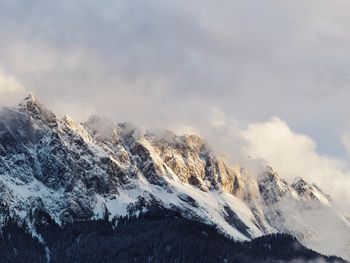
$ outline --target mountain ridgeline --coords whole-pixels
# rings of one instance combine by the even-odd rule
[[[202,138],[195,135],[178,136],[169,131],[162,133],[142,132],[128,123],[119,124],[102,117],[93,117],[84,123],[78,123],[69,117],[58,118],[31,94],[16,107],[3,108],[0,114],[0,222],[3,227],[1,249],[9,248],[14,254],[8,256],[8,261],[14,261],[16,255],[26,256],[25,245],[10,240],[23,235],[37,253],[38,258],[45,254],[44,260],[54,261],[64,257],[70,262],[88,262],[83,258],[91,252],[90,245],[106,256],[104,262],[112,262],[114,258],[124,261],[130,254],[114,253],[112,248],[122,251],[121,243],[127,243],[130,250],[148,236],[149,247],[143,243],[139,255],[133,262],[172,262],[192,262],[190,251],[206,251],[201,254],[216,252],[218,256],[213,262],[235,262],[234,253],[230,251],[229,246],[237,248],[237,255],[248,255],[246,247],[253,247],[261,241],[268,247],[281,240],[281,246],[294,242],[308,260],[305,246],[322,254],[339,256],[350,260],[350,223],[333,207],[331,197],[323,192],[317,185],[308,183],[299,176],[291,186],[286,182],[269,166],[259,174],[253,174],[242,166],[231,167],[226,161],[215,154]],[[145,215],[155,207],[169,215],[159,221],[146,220]],[[37,210],[46,215],[46,223],[38,226]],[[126,217],[135,219],[121,227],[120,219]],[[213,239],[212,251],[205,242]],[[273,258],[273,254],[265,252],[267,260]],[[213,237],[205,239],[206,234],[201,235],[202,230]],[[249,262],[259,259],[253,253]],[[188,246],[181,244],[180,239],[188,241]],[[156,240],[155,232],[159,234],[161,242]],[[133,226],[140,231],[132,233]],[[170,243],[170,236],[175,236],[174,241]],[[186,257],[175,260],[180,254]],[[275,260],[285,260],[278,256]],[[17,249],[16,244],[24,249]]]

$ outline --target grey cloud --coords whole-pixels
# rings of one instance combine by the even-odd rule
[[[347,72],[350,62],[348,29],[350,25],[350,19],[347,12],[350,3],[342,0],[328,1],[282,1],[271,0],[262,2],[237,0],[231,1],[164,1],[156,0],[142,1],[80,0],[76,1],[0,0],[0,53],[1,59],[0,68],[14,76],[29,90],[33,90],[44,101],[61,114],[71,114],[82,121],[93,113],[107,115],[121,121],[128,120],[142,126],[172,127],[192,126],[198,130],[205,130],[209,124],[208,117],[213,107],[220,110],[243,125],[253,121],[263,121],[273,116],[278,116],[285,120],[295,129],[316,138],[323,151],[342,153],[339,137],[348,122],[347,105],[350,98],[350,76]]]

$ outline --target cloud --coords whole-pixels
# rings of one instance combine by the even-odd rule
[[[5,73],[6,72],[0,70],[0,105],[10,105],[16,102],[15,98],[20,95],[24,96],[25,90],[25,89],[21,83],[13,76]]]
[[[343,134],[341,137],[341,140],[346,151],[349,157],[350,155],[350,133],[348,132],[344,133]]]
[[[24,90],[24,88],[22,85],[17,79],[10,75],[5,74],[4,72],[0,71],[0,94],[16,93]]]
[[[296,132],[291,129],[286,122],[275,117],[266,122],[258,122],[249,124],[246,128],[241,131],[241,135],[245,139],[246,143],[243,148],[243,152],[248,154],[257,159],[264,159],[284,178],[291,183],[298,175],[304,178],[310,183],[315,183],[332,196],[336,205],[344,211],[350,214],[350,192],[347,190],[350,189],[350,173],[348,161],[319,153],[317,150],[317,145],[314,140],[307,136]]]
[[[144,126],[166,126],[172,122],[192,123],[203,117],[202,112],[207,108],[216,107],[242,122],[261,121],[275,115],[280,116],[294,127],[315,137],[324,151],[333,151],[339,154],[342,150],[330,148],[337,145],[335,135],[341,131],[343,125],[330,125],[335,121],[342,123],[350,120],[346,113],[346,105],[350,98],[348,69],[350,58],[347,48],[350,43],[346,28],[350,21],[346,8],[350,4],[344,0],[304,2],[288,0],[283,2],[272,0],[262,3],[241,0],[223,1],[218,4],[211,1],[159,1],[117,1],[103,0],[98,2],[81,0],[73,1],[48,1],[28,4],[20,0],[0,2],[0,55],[2,59],[0,66],[19,78],[28,90],[33,90],[54,109],[62,114],[69,113],[84,120],[87,111],[108,115],[121,121],[128,120]],[[72,113],[63,111],[76,108],[76,104],[83,110]],[[87,104],[90,110],[84,110]]]

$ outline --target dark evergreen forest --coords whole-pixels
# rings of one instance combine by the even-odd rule
[[[41,241],[29,234],[27,224],[18,225],[10,216],[6,220],[0,236],[0,262],[47,262],[48,256],[50,257],[50,262],[85,262],[155,262],[238,262],[246,263],[263,262],[288,262],[292,260],[307,260],[322,259],[327,262],[346,262],[336,257],[326,257],[304,247],[292,236],[285,234],[270,235],[258,238],[250,242],[236,242],[219,233],[215,227],[207,225],[186,219],[176,213],[163,209],[157,208],[135,217],[127,217],[115,218],[110,222],[107,214],[104,220],[74,222],[59,227],[45,212],[37,211],[30,216],[30,220],[34,223],[35,228],[45,242]]]

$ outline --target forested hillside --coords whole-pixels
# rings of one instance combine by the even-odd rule
[[[61,227],[55,223],[46,213],[38,211],[31,215],[32,225],[31,233],[37,233],[39,239],[28,234],[28,227],[20,227],[9,217],[6,222],[0,237],[0,262],[135,262],[282,262],[289,261],[295,259],[302,260],[323,259],[327,262],[346,262],[334,257],[325,257],[304,247],[293,236],[282,234],[271,235],[258,238],[248,242],[236,242],[222,235],[213,227],[186,219],[175,213],[167,210],[157,208],[136,217],[127,217],[115,218],[111,221],[106,220],[86,221],[71,223]]]

